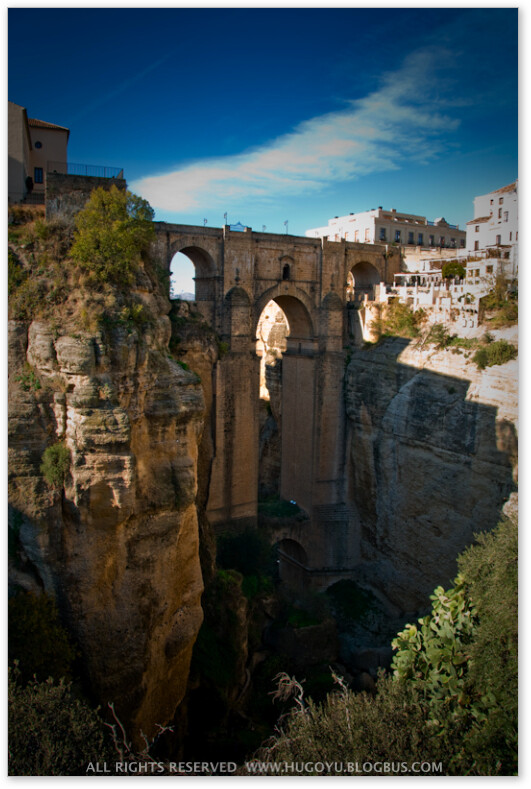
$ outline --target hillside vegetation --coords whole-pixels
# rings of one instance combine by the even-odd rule
[[[432,612],[415,625],[409,625],[394,640],[393,675],[380,677],[375,695],[355,694],[338,677],[339,690],[329,695],[324,703],[318,704],[304,698],[302,686],[293,679],[281,677],[281,694],[292,691],[298,703],[281,723],[279,732],[256,755],[264,761],[310,763],[320,762],[341,763],[388,762],[411,765],[415,762],[441,762],[444,775],[514,775],[517,768],[517,528],[509,519],[501,523],[494,532],[479,536],[476,545],[466,550],[458,560],[459,572],[452,589],[437,588],[432,596]]]

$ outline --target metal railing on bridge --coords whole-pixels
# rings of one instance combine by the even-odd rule
[[[123,178],[123,168],[111,167],[99,165],[94,165],[66,162],[53,162],[47,162],[47,172],[61,174],[108,178]]]

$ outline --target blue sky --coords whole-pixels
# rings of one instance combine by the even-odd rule
[[[326,224],[330,217],[384,205],[464,225],[472,216],[472,198],[517,178],[518,13],[512,8],[392,8],[280,9],[160,8],[74,9],[16,8],[8,12],[8,98],[27,107],[28,115],[70,127],[69,160],[75,162],[123,167],[130,188],[149,200],[161,220],[221,227],[225,211],[229,220],[272,232],[285,232],[284,221],[289,220],[289,233],[301,235],[309,228]]]

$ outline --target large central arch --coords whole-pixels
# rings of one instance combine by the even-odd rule
[[[281,426],[280,495],[282,499],[295,501],[303,509],[307,511],[311,508],[314,440],[315,374],[315,330],[307,297],[292,284],[283,284],[267,291],[257,303],[254,311],[256,328],[262,311],[270,301],[274,301],[283,311],[289,327],[285,351],[282,356],[281,393]]]

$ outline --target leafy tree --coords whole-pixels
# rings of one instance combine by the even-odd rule
[[[465,267],[456,260],[451,260],[442,265],[442,277],[445,279],[454,278],[458,278],[462,279],[466,276],[466,271]]]
[[[40,470],[48,484],[53,488],[59,488],[63,486],[65,479],[70,467],[71,458],[69,449],[64,443],[60,442],[46,448],[43,454]]]
[[[154,236],[154,231],[152,222],[154,213],[147,201],[127,191],[119,190],[114,184],[109,191],[100,187],[94,190],[84,209],[77,214],[75,220],[76,228],[73,245],[70,251],[72,257],[89,276],[95,282],[131,283],[142,256],[147,250]]]

